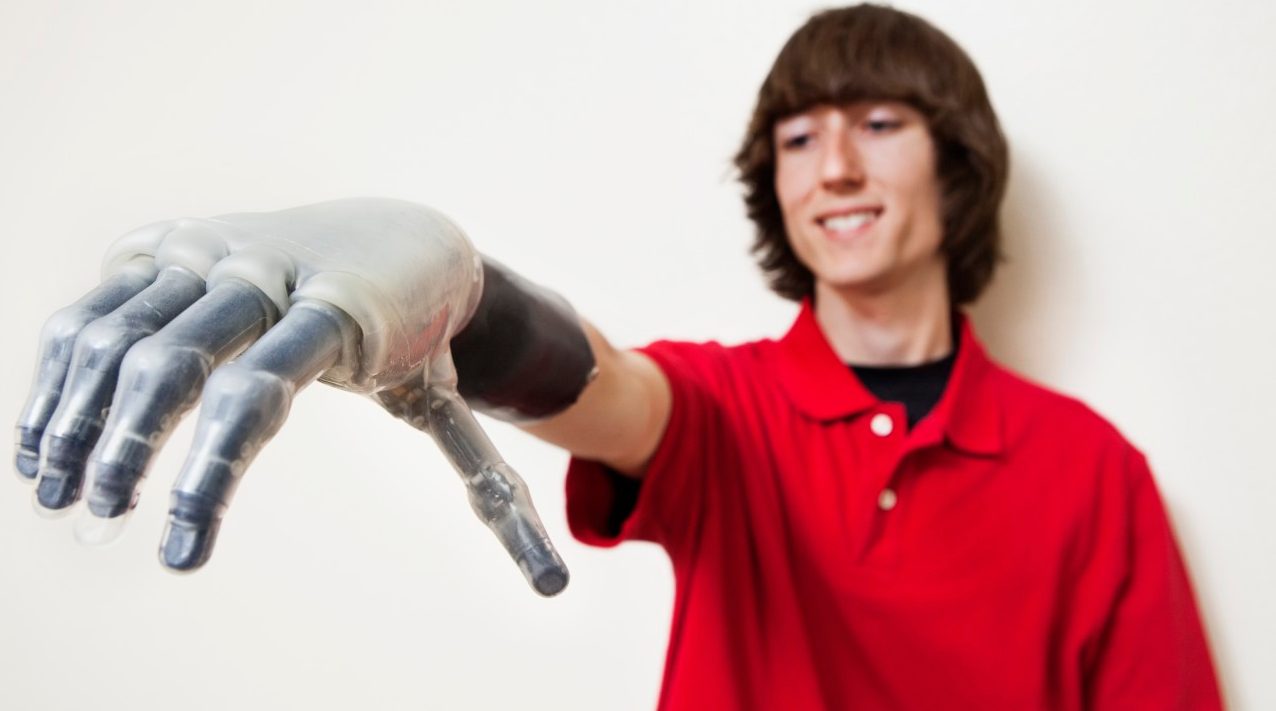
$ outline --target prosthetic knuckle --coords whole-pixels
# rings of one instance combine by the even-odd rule
[[[467,484],[471,505],[475,511],[483,520],[491,522],[504,520],[516,515],[520,491],[516,485],[498,471],[489,467],[484,467],[467,479]]]
[[[214,265],[229,253],[227,242],[227,230],[210,221],[186,218],[174,222],[175,227],[161,241],[155,253],[155,263],[161,269],[172,266],[180,266],[194,273],[202,279],[207,279]]]
[[[377,286],[356,274],[332,271],[316,274],[304,279],[293,294],[295,300],[307,299],[326,303],[344,312],[358,328],[357,343],[346,346],[336,367],[347,375],[339,381],[329,377],[324,380],[349,390],[369,392],[402,382],[424,359],[424,353],[415,352],[437,343],[438,337],[426,332],[414,334],[409,332],[396,309],[393,299]],[[413,346],[413,335],[418,337],[418,347]]]
[[[157,270],[153,259],[164,237],[175,229],[177,221],[168,220],[149,224],[131,231],[120,237],[108,247],[103,259],[101,272],[104,279],[120,273],[131,272],[146,279],[153,279]]]
[[[106,370],[118,364],[133,344],[145,335],[137,325],[126,319],[114,314],[93,321],[81,330],[74,347],[74,361],[77,365],[95,370]]]
[[[208,377],[212,363],[212,356],[196,348],[180,345],[157,335],[142,338],[128,351],[121,366],[120,384],[130,391],[150,391],[162,389],[173,383],[203,383]],[[192,392],[199,392],[192,387]]]
[[[241,422],[260,429],[263,435],[275,432],[286,417],[293,394],[293,386],[278,375],[251,369],[238,363],[231,363],[215,371],[209,379],[204,390],[205,408],[213,408],[212,417],[221,421]]]
[[[95,314],[88,309],[73,305],[57,311],[46,321],[41,333],[41,340],[47,350],[47,359],[68,362],[76,341],[84,327],[95,319]]]
[[[235,251],[213,265],[208,274],[208,286],[210,290],[230,279],[242,280],[264,293],[274,305],[281,316],[286,313],[290,305],[290,296],[297,278],[297,268],[294,259],[280,249],[266,245],[249,245]]]

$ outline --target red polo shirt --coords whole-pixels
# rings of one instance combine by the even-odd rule
[[[786,337],[736,346],[659,342],[643,349],[667,374],[674,394],[671,418],[631,512],[616,531],[610,519],[617,497],[616,477],[595,463],[573,459],[567,481],[569,523],[577,538],[604,547],[632,538],[656,542],[668,550],[676,578],[674,613],[660,707],[664,711],[735,709],[1215,709],[1221,706],[1212,663],[1184,568],[1144,456],[1084,404],[1030,383],[988,359],[965,317],[959,318],[960,345],[952,376],[938,405],[910,431],[902,404],[876,401],[828,346],[808,304]]]

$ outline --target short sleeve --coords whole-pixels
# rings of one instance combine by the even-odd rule
[[[1216,677],[1190,581],[1163,505],[1144,456],[1131,447],[1126,459],[1125,483],[1128,488],[1124,542],[1126,570],[1091,659],[1086,686],[1090,702],[1087,708],[1102,710],[1148,708],[1202,711],[1222,708]]]
[[[725,458],[724,396],[728,395],[720,377],[725,348],[715,343],[702,344],[661,341],[639,349],[659,366],[669,381],[672,395],[670,419],[641,481],[625,477],[594,461],[574,457],[569,464],[566,483],[567,519],[573,535],[586,544],[609,547],[626,540],[642,540],[660,543],[672,552],[691,538],[705,515],[707,485]]]

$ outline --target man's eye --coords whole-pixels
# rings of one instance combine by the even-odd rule
[[[782,142],[782,148],[786,150],[797,150],[806,147],[810,143],[812,138],[810,134],[800,134],[786,138]]]
[[[903,122],[895,119],[872,119],[865,122],[865,126],[870,133],[884,133],[892,131],[902,126]]]

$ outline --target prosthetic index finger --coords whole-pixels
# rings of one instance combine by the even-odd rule
[[[160,561],[172,571],[191,571],[203,565],[210,556],[223,517],[246,468],[269,439],[275,435],[284,422],[296,393],[338,361],[345,341],[356,338],[354,322],[341,310],[320,301],[304,300],[293,304],[283,318],[237,360],[214,371],[203,391],[203,402],[192,448],[172,492],[168,522],[160,549]]]

